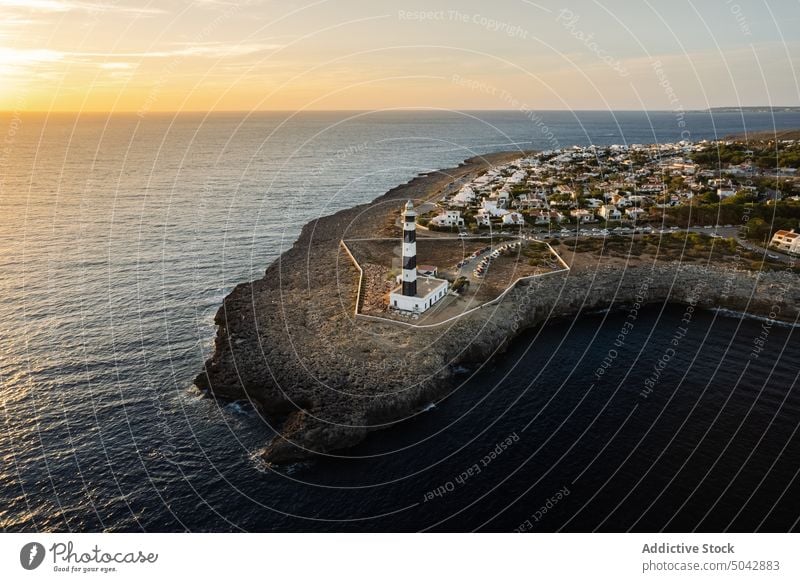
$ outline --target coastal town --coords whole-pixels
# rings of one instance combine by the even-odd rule
[[[741,225],[745,207],[778,205],[788,212],[776,215],[775,229],[768,234],[795,229],[800,215],[800,139],[789,139],[751,144],[730,139],[716,142],[706,141],[642,145],[578,146],[535,153],[493,168],[464,184],[454,193],[442,197],[427,214],[420,216],[420,224],[432,231],[458,231],[462,235],[518,229],[531,229],[557,237],[568,231],[603,235],[635,232],[636,228],[690,227],[729,228]],[[781,251],[800,253],[800,241],[790,244],[787,238],[774,245]],[[763,241],[765,233],[761,228],[746,238]],[[686,220],[690,209],[695,209],[693,223]],[[718,210],[719,222],[708,210]],[[697,219],[708,219],[702,225]]]

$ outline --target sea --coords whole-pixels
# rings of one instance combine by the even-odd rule
[[[496,151],[712,139],[735,133],[800,127],[800,113],[627,111],[456,112],[399,110],[378,112],[71,114],[4,113],[0,118],[0,519],[3,531],[113,532],[520,531],[797,531],[800,518],[800,414],[798,329],[733,312],[697,310],[674,352],[668,351],[686,313],[682,305],[652,305],[640,313],[626,343],[608,356],[627,314],[622,312],[585,313],[526,331],[497,359],[459,371],[459,388],[413,419],[376,433],[342,455],[274,468],[260,462],[258,452],[274,433],[267,422],[243,402],[216,402],[191,385],[213,347],[215,313],[225,295],[239,282],[255,279],[294,241],[305,222],[370,200],[424,172],[452,166],[469,157]],[[765,348],[753,356],[759,338]]]

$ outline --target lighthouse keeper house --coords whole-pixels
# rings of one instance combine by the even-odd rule
[[[416,212],[410,199],[406,204],[402,214],[403,230],[402,259],[402,273],[400,285],[390,293],[390,308],[405,312],[422,313],[447,295],[448,281],[432,277],[418,276],[416,257]]]

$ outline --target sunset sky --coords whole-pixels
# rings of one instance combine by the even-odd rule
[[[457,109],[688,109],[735,105],[800,105],[800,5],[799,1],[723,0],[686,2],[681,0],[534,2],[528,0],[371,2],[347,0],[229,2],[225,0],[184,1],[86,0],[0,0],[0,110],[113,111],[367,109],[422,107]]]

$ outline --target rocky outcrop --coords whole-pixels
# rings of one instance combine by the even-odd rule
[[[389,275],[391,270],[387,267],[370,263],[366,263],[362,265],[363,273],[363,285],[360,312],[373,315],[381,315],[385,313],[387,309],[387,296],[395,285]]]
[[[519,284],[499,302],[438,328],[420,329],[354,318],[354,307],[357,290],[357,271],[338,243],[343,238],[369,237],[377,225],[385,225],[387,212],[396,211],[407,198],[418,199],[505,158],[500,154],[487,159],[471,159],[460,167],[424,176],[393,190],[374,202],[313,221],[304,227],[296,244],[268,268],[263,279],[239,285],[225,299],[215,318],[218,329],[214,351],[195,384],[219,398],[250,400],[275,428],[277,435],[263,450],[267,462],[284,463],[357,445],[368,433],[408,418],[430,402],[449,394],[453,369],[460,364],[481,362],[496,355],[520,331],[555,317],[566,317],[597,309],[636,307],[640,304],[667,301],[733,309],[795,321],[800,303],[798,276],[787,272],[755,273],[705,265],[643,262],[626,268],[610,265],[545,276]]]

